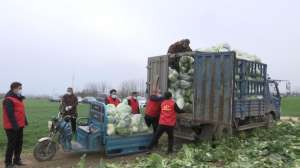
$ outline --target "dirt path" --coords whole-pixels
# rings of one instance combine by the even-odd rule
[[[34,159],[32,153],[26,153],[22,155],[22,159],[26,164],[26,166],[19,167],[22,168],[71,168],[77,164],[80,160],[80,159],[83,154],[84,153],[66,153],[61,150],[57,152],[55,156],[51,161],[39,162]],[[105,157],[104,155],[98,152],[99,153],[87,153],[86,156],[86,162],[87,168],[93,168],[99,165],[101,159],[108,163],[122,163],[131,162],[136,161],[134,160],[138,157],[148,156],[144,153],[134,154],[126,156],[124,156],[109,158]],[[160,143],[159,147],[153,151],[161,154],[164,155],[164,151],[166,150],[167,138],[166,136],[163,136],[160,142]],[[175,142],[175,149],[180,149],[182,145],[183,144],[188,143],[192,143],[182,140],[176,139]],[[3,161],[0,161],[0,168],[4,167],[3,166]]]
[[[290,120],[296,121],[300,121],[300,118],[299,117],[295,117],[283,116],[285,117],[281,117],[281,120],[285,121]]]

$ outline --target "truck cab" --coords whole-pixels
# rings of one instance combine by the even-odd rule
[[[268,86],[267,84],[268,90],[268,94],[267,92],[268,97],[269,101],[268,99],[269,104],[268,107],[268,111],[270,111],[273,117],[273,119],[278,120],[280,119],[281,109],[281,97],[278,85],[279,85],[277,81],[275,80],[268,79]]]

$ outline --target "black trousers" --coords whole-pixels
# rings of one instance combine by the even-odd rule
[[[150,151],[156,143],[157,144],[160,138],[165,131],[168,135],[168,152],[173,152],[174,136],[174,126],[158,125],[157,131],[155,133],[149,146]]]
[[[153,117],[146,115],[145,116],[145,122],[148,127],[152,126],[153,130],[154,135],[156,131],[158,126],[159,121],[159,117]]]
[[[72,132],[75,133],[76,133],[76,122],[77,118],[73,118],[72,116],[71,120]]]
[[[7,136],[7,145],[5,157],[5,164],[12,164],[13,159],[15,161],[13,162],[19,161],[21,160],[20,156],[22,151],[23,139],[23,128],[21,128],[17,130],[10,129],[6,129],[5,131]],[[13,157],[14,155],[14,159]]]

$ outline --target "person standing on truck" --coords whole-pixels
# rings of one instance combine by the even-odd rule
[[[182,40],[181,40],[177,42],[176,42],[169,47],[167,54],[171,54],[169,56],[171,59],[169,59],[169,66],[174,69],[178,69],[178,67],[177,63],[175,59],[173,59],[171,58],[175,58],[175,54],[178,53],[184,52],[188,52],[192,51],[192,50],[189,45],[190,44],[190,40],[188,39],[184,39]]]
[[[152,126],[153,130],[153,133],[155,133],[158,126],[159,117],[161,109],[161,104],[164,98],[160,95],[160,91],[159,90],[155,90],[150,96],[148,100],[147,99],[145,114],[145,122],[148,127]]]
[[[137,99],[138,92],[134,91],[135,92],[132,92],[131,96],[127,97],[128,104],[131,108],[132,114],[138,114],[140,113],[139,104],[138,100]]]
[[[184,111],[180,109],[172,97],[172,93],[170,92],[165,92],[163,101],[161,104],[161,110],[159,120],[159,124],[157,129],[153,137],[149,146],[149,150],[151,150],[155,144],[157,144],[162,134],[165,132],[168,134],[168,149],[167,153],[169,154],[173,152],[174,134],[174,130],[176,123],[176,113],[183,113]]]
[[[22,88],[22,84],[18,82],[13,82],[10,86],[10,90],[6,95],[3,101],[3,127],[5,130],[7,137],[7,144],[5,158],[5,166],[6,168],[10,168],[14,167],[14,165],[20,166],[25,165],[21,160],[20,156],[22,151],[23,139],[23,130],[28,124],[25,111],[24,102],[22,101],[26,98],[21,94]]]
[[[67,89],[67,93],[62,97],[61,106],[61,112],[63,117],[67,116],[68,114],[71,118],[70,119],[72,127],[72,132],[75,133],[76,131],[76,122],[78,115],[77,110],[78,100],[76,95],[74,94],[73,90],[74,89],[70,87],[68,88]]]
[[[111,91],[110,89],[110,96],[107,97],[105,101],[106,106],[108,104],[112,104],[116,106],[121,103],[120,99],[117,97],[117,93],[116,89],[112,89]]]
[[[185,52],[192,51],[192,50],[189,45],[190,44],[190,40],[188,39],[184,39],[182,40],[181,40],[177,42],[176,42],[169,47],[167,54],[174,54],[182,52]]]

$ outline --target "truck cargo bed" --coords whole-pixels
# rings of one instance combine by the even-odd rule
[[[110,157],[115,156],[125,155],[142,152],[146,151],[149,144],[150,144],[153,134],[151,133],[139,133],[141,134],[137,134],[125,136],[106,136],[105,149],[105,154]]]

